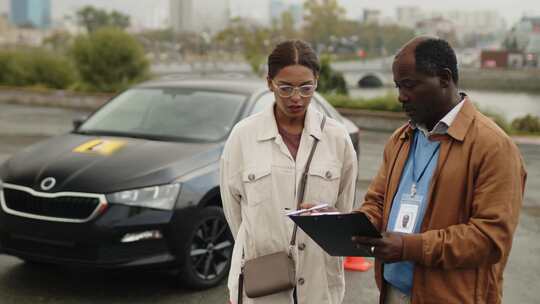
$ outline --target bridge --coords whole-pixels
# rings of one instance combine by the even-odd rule
[[[387,57],[383,58],[363,61],[358,60],[356,61],[349,61],[332,63],[332,68],[342,73],[349,87],[372,87],[389,86],[393,84],[393,78],[391,70],[391,65],[393,61],[393,57]]]
[[[349,87],[373,87],[388,86],[393,84],[391,69],[392,57],[362,61],[345,61],[332,63],[332,68],[342,73]],[[248,63],[239,62],[205,61],[200,62],[165,64],[151,64],[151,70],[152,74],[160,77],[169,77],[174,78],[198,74],[210,75],[215,74],[228,74],[232,77],[236,77],[240,78],[244,77],[255,76]]]

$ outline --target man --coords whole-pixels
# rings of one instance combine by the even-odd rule
[[[458,73],[455,53],[447,42],[438,38],[417,37],[406,44],[395,57],[392,68],[394,80],[399,92],[399,101],[410,119],[409,123],[396,131],[386,144],[383,161],[378,173],[369,187],[363,205],[356,211],[365,213],[379,230],[384,232],[381,239],[354,237],[353,241],[360,245],[370,245],[376,259],[375,277],[381,293],[380,303],[501,303],[503,272],[511,249],[513,234],[517,225],[526,179],[526,174],[520,153],[510,138],[491,120],[476,110],[468,95],[458,93]],[[405,224],[405,214],[409,218]]]

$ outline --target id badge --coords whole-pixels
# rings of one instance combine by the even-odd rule
[[[394,227],[393,231],[397,232],[408,233],[413,233],[417,218],[419,207],[422,201],[422,196],[416,195],[412,196],[408,194],[403,194],[400,204],[400,207]]]

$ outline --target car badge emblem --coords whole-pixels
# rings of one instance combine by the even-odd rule
[[[44,179],[43,179],[40,185],[41,189],[45,191],[52,189],[55,185],[56,183],[56,179],[52,177],[48,177]]]

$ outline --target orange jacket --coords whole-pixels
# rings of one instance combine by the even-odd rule
[[[511,249],[513,234],[517,225],[526,179],[526,173],[519,150],[512,141],[493,121],[477,111],[468,98],[445,135],[435,135],[441,143],[440,153],[436,170],[433,176],[428,194],[428,204],[420,233],[404,236],[402,260],[414,261],[415,267],[412,294],[412,303],[501,303],[503,271]],[[398,188],[402,171],[407,161],[413,130],[406,124],[392,135],[385,147],[383,162],[376,176],[369,187],[363,204],[359,210],[366,213],[380,231],[386,231],[393,198]],[[375,277],[381,293],[381,302],[384,302],[385,287],[382,278],[382,261],[376,260]]]

